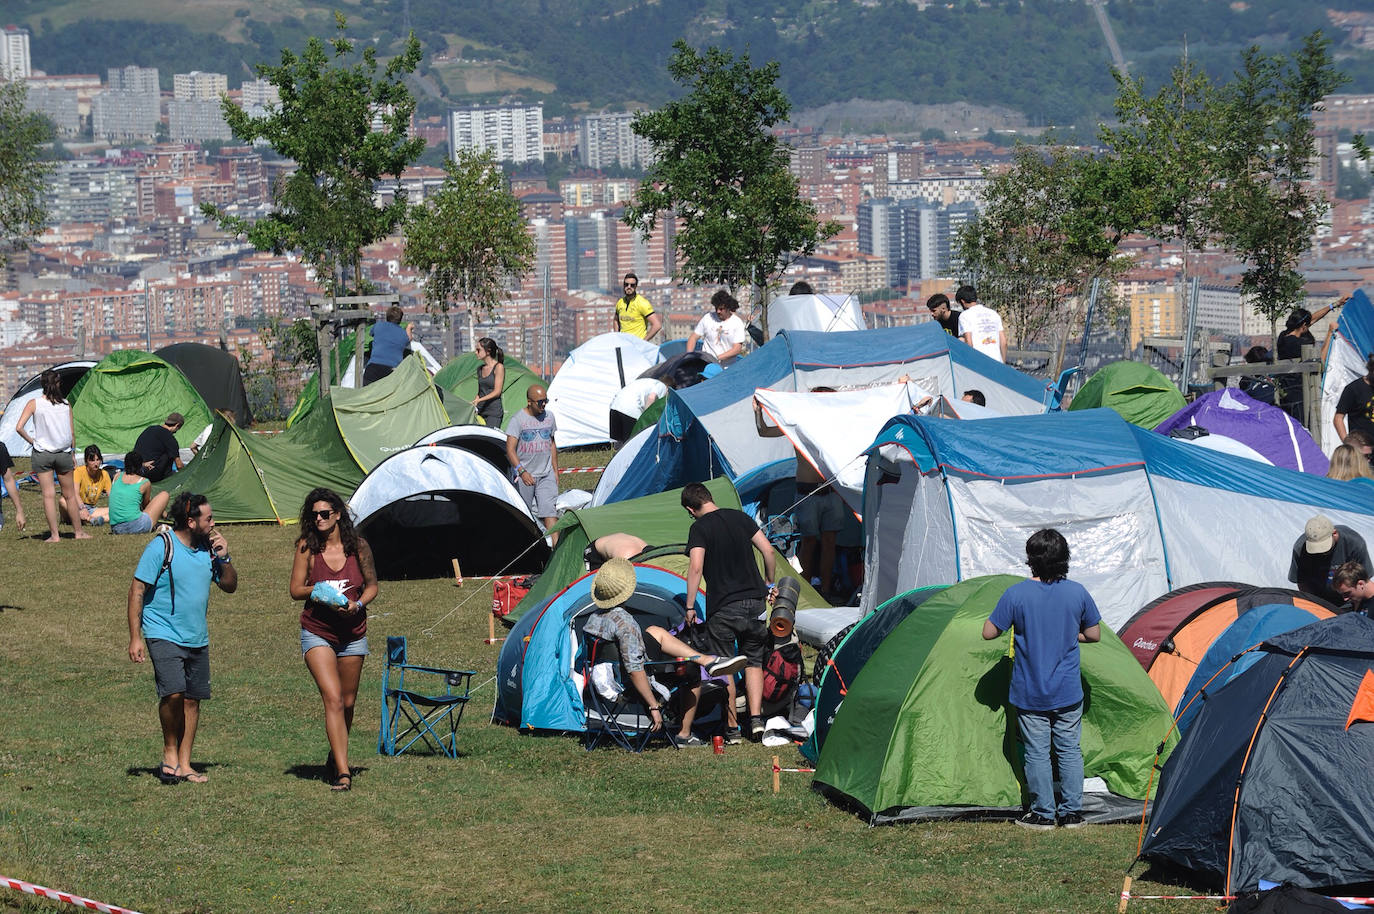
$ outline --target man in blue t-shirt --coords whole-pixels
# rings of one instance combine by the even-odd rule
[[[144,550],[133,577],[128,597],[129,657],[136,664],[152,658],[159,701],[159,715],[164,743],[158,774],[163,783],[204,782],[207,776],[191,767],[191,752],[198,724],[199,702],[210,697],[207,612],[211,581],[227,594],[236,591],[237,579],[225,539],[214,526],[211,507],[205,495],[183,492],[170,505],[174,524],[169,540],[157,535]],[[169,564],[166,560],[168,542],[173,550]]]
[[[1100,641],[1100,614],[1091,596],[1081,584],[1068,580],[1069,547],[1057,529],[1042,529],[1031,535],[1025,546],[1032,579],[1009,586],[984,624],[982,638],[991,641],[1009,629],[1014,631],[1014,657],[1008,703],[1016,708],[1026,782],[1032,806],[1016,823],[1030,829],[1043,830],[1059,826],[1071,828],[1082,825],[1083,763],[1080,736],[1084,694],[1080,677],[1079,642],[1092,643]],[[1058,762],[1060,799],[1057,804],[1051,750]]]

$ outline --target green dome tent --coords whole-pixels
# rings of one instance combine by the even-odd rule
[[[218,416],[211,436],[188,467],[154,487],[158,491],[203,493],[210,499],[218,522],[290,522],[296,520],[306,494],[316,486],[330,486],[347,500],[368,472],[391,453],[405,449],[422,437],[448,423],[433,384],[416,356],[406,358],[390,376],[361,389],[336,389],[288,430],[273,436],[246,434]]]
[[[1147,429],[1153,429],[1187,404],[1175,385],[1153,367],[1140,362],[1122,361],[1104,366],[1087,381],[1073,398],[1068,410],[1081,410],[1102,407],[1111,408],[1129,422]]]
[[[482,361],[474,352],[466,352],[449,361],[434,377],[435,384],[445,392],[445,403],[454,424],[470,424],[474,422],[471,402],[477,395],[477,373]],[[527,366],[507,354],[504,359],[505,375],[501,398],[506,421],[526,405],[526,393],[530,384],[547,384]]]
[[[1010,634],[984,642],[981,627],[1006,589],[1023,578],[1000,575],[971,578],[928,598],[891,631],[851,681],[820,752],[815,780],[833,793],[864,808],[874,822],[969,816],[1004,816],[1020,814],[1023,784],[1014,719],[1006,705],[1011,671]],[[1159,742],[1171,732],[1172,718],[1161,696],[1128,649],[1103,625],[1101,643],[1082,646],[1081,663],[1086,700],[1081,739],[1086,777],[1102,777],[1112,794],[1085,793],[1085,816],[1091,821],[1119,821],[1139,814]]]
[[[176,436],[181,447],[189,447],[213,418],[210,410],[201,396],[182,372],[158,356],[139,350],[123,350],[108,355],[82,377],[70,393],[78,450],[94,443],[107,455],[121,457],[134,446],[136,439],[147,427],[160,424],[173,412],[181,413],[186,422]]]
[[[546,567],[532,588],[502,621],[512,626],[520,617],[587,573],[584,551],[596,538],[612,533],[630,533],[643,539],[652,547],[685,544],[693,520],[681,506],[681,488],[620,502],[566,511],[552,529],[559,533],[559,539]],[[778,576],[795,578],[801,589],[796,607],[802,610],[829,606],[781,555],[775,555]],[[739,496],[727,477],[718,477],[704,483],[718,507],[739,509]],[[685,576],[688,562],[685,554],[655,555],[649,563]],[[754,556],[762,572],[762,558]]]

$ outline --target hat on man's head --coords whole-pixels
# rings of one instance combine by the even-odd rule
[[[1334,527],[1332,521],[1325,516],[1319,514],[1308,520],[1305,527],[1305,551],[1310,554],[1326,553],[1332,550],[1334,543]]]
[[[636,574],[632,563],[622,558],[612,558],[604,563],[594,577],[592,588],[592,596],[595,606],[600,609],[607,609],[621,605],[634,594],[636,586]]]
[[[178,412],[172,412],[167,417],[164,424],[169,425],[174,425],[179,426],[184,425],[185,421],[184,417]]]

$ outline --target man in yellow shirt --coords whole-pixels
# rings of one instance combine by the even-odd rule
[[[617,332],[626,332],[646,340],[652,339],[661,329],[662,321],[646,298],[638,294],[638,276],[632,272],[625,274],[623,282],[624,295],[615,303],[614,328]]]

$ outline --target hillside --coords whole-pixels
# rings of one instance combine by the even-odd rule
[[[660,103],[673,91],[663,66],[675,38],[748,50],[756,60],[779,59],[784,87],[799,110],[858,99],[918,104],[966,103],[1015,109],[1031,124],[1084,122],[1109,113],[1114,90],[1106,42],[1089,5],[1081,0],[994,0],[936,5],[923,0],[779,0],[747,4],[736,0],[504,0],[499,5],[462,0],[339,0],[356,37],[375,37],[384,52],[411,28],[426,45],[422,112],[437,113],[452,103],[516,98],[544,101],[549,115],[580,108]],[[276,61],[282,47],[299,48],[307,35],[331,32],[331,5],[289,0],[108,0],[91,20],[91,6],[81,0],[10,0],[7,18],[31,28],[33,66],[52,72],[104,73],[106,67],[134,64],[159,67],[168,86],[172,73],[200,69],[229,73],[231,87],[251,75],[254,63]],[[1357,46],[1361,25],[1374,29],[1366,0],[1245,0],[1113,0],[1105,7],[1132,73],[1158,82],[1183,52],[1221,78],[1233,71],[1239,50],[1254,43],[1273,51],[1291,50],[1304,34],[1321,27],[1333,40],[1339,62],[1352,79],[1347,91],[1374,92],[1374,50]]]

